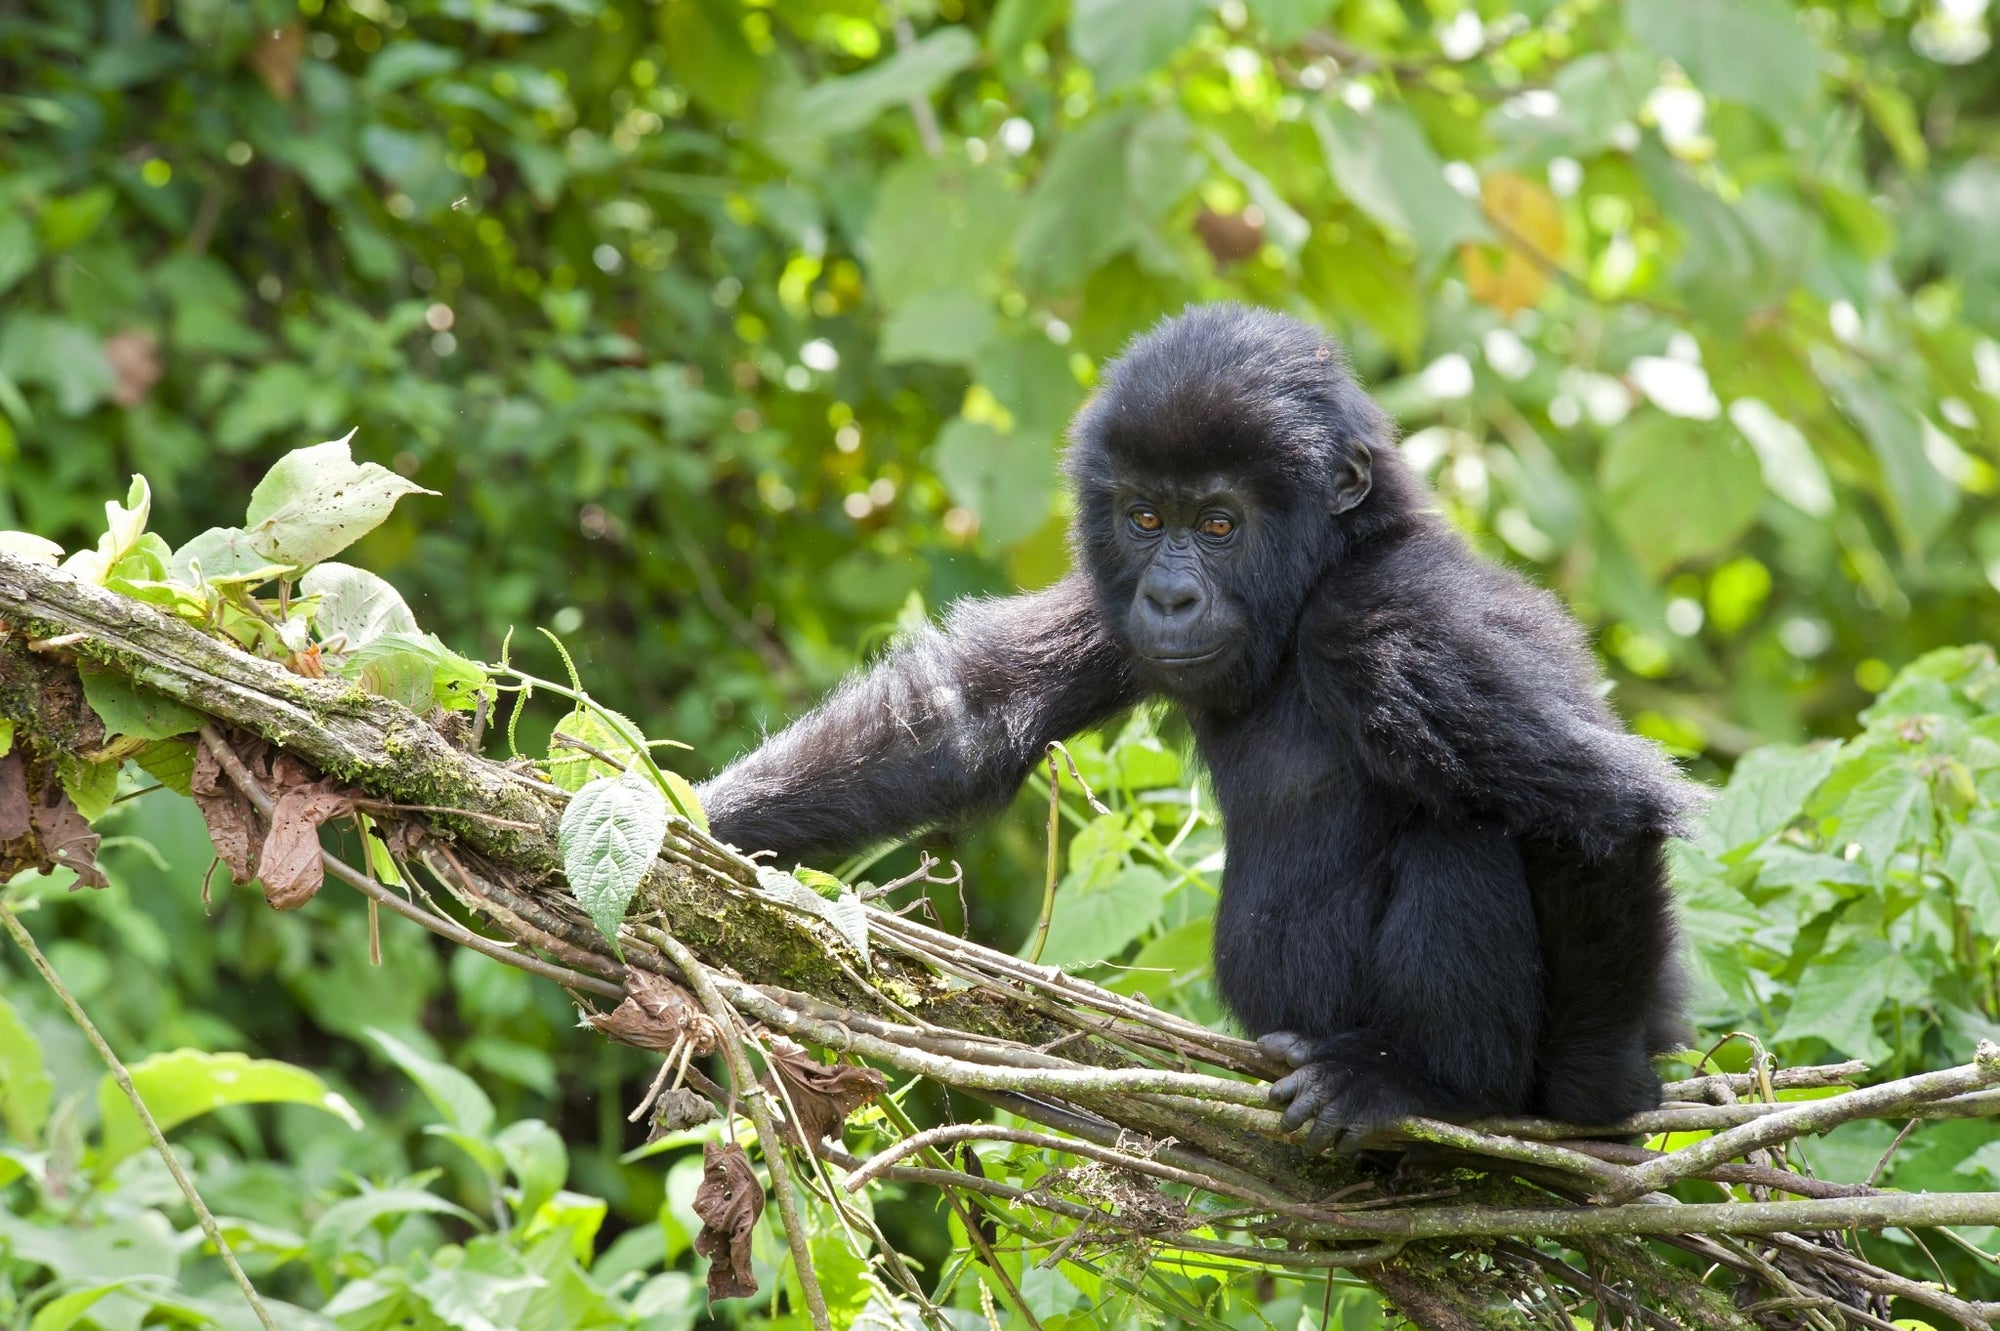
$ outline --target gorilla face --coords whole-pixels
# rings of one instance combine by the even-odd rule
[[[1219,480],[1207,485],[1126,487],[1114,502],[1120,561],[1131,582],[1123,613],[1123,634],[1141,670],[1167,692],[1184,695],[1203,692],[1203,685],[1226,677],[1240,667],[1250,621],[1249,607],[1237,592],[1235,569],[1241,561],[1251,519],[1244,498]]]

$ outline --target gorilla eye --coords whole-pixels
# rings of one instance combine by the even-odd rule
[[[1232,534],[1235,525],[1233,520],[1224,515],[1216,514],[1205,518],[1198,529],[1205,535],[1215,538],[1222,538]]]
[[[1135,508],[1129,516],[1134,527],[1145,533],[1156,533],[1162,529],[1163,523],[1157,512],[1148,508]]]

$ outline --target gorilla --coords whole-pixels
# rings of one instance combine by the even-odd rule
[[[1611,713],[1581,632],[1552,596],[1473,554],[1398,455],[1388,420],[1353,379],[1340,348],[1316,328],[1263,310],[1220,304],[1190,309],[1135,340],[1073,422],[1067,460],[1077,570],[1045,591],[969,603],[843,683],[825,702],[700,789],[714,833],[739,847],[791,859],[838,854],[1005,805],[1049,743],[1103,722],[1142,699],[1163,696],[1184,713],[1222,814],[1227,861],[1215,926],[1214,975],[1227,1008],[1291,1072],[1271,1088],[1289,1129],[1311,1123],[1310,1146],[1348,1150],[1404,1114],[1462,1118],[1521,1110],[1598,1127],[1659,1103],[1653,1058],[1681,1041],[1682,978],[1662,845],[1691,811],[1692,789],[1652,744],[1627,732]]]

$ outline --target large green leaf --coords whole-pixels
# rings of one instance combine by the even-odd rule
[[[1625,0],[1625,18],[1635,37],[1683,67],[1707,95],[1756,106],[1781,124],[1797,124],[1817,99],[1822,57],[1800,22],[1796,8],[1778,0]]]
[[[245,518],[252,548],[273,561],[303,567],[326,560],[384,522],[400,498],[409,494],[436,494],[376,463],[354,463],[349,449],[352,431],[345,438],[291,451],[271,468],[252,493]]]
[[[1008,545],[1039,530],[1047,518],[1054,493],[1052,474],[1052,445],[1048,437],[1021,432],[1003,434],[989,425],[959,417],[948,423],[939,435],[932,463],[954,499],[979,517],[982,537],[995,545]]]
[[[1096,266],[1134,241],[1139,228],[1128,197],[1127,141],[1133,117],[1113,111],[1086,121],[1059,140],[1031,196],[1014,243],[1022,278],[1036,288],[1053,291],[1075,286]]]
[[[1435,266],[1461,242],[1484,238],[1487,230],[1476,204],[1455,190],[1444,178],[1443,165],[1415,118],[1399,107],[1378,106],[1364,113],[1339,104],[1316,109],[1312,118],[1335,181],[1350,201],[1391,231],[1411,239],[1426,269]]]
[[[1090,66],[1105,89],[1115,88],[1141,77],[1163,64],[1191,35],[1209,5],[1207,0],[1073,0],[1069,39],[1077,54]]]
[[[1728,852],[1763,840],[1784,828],[1801,815],[1804,801],[1839,761],[1841,751],[1837,743],[1805,747],[1769,745],[1751,751],[1738,762],[1724,791],[1713,801],[1706,812],[1702,843],[1717,852]]]
[[[0,994],[0,1126],[14,1143],[32,1147],[39,1144],[53,1094],[53,1083],[44,1066],[40,1045],[14,1008]]]
[[[1004,253],[1020,203],[997,166],[972,166],[955,155],[937,161],[917,155],[893,167],[883,175],[865,232],[867,268],[881,300],[893,307],[923,292],[940,289],[979,290]]]
[[[1622,428],[1609,441],[1600,463],[1599,481],[1609,521],[1631,552],[1656,574],[1688,560],[1711,556],[1727,551],[1755,517],[1761,489],[1761,474],[1755,457],[1736,434],[1712,425],[1649,412]]]
[[[888,108],[927,98],[947,79],[970,65],[979,55],[979,39],[966,27],[948,26],[936,30],[864,71],[814,84],[799,95],[787,124],[788,131],[832,137],[862,129]]]
[[[1143,865],[1131,865],[1107,875],[1088,871],[1068,874],[1057,893],[1046,944],[1041,959],[1044,963],[1059,966],[1082,965],[1113,959],[1157,922],[1171,886],[1158,871]]]
[[[275,1060],[254,1059],[239,1053],[210,1053],[190,1048],[155,1055],[129,1067],[130,1078],[160,1129],[166,1130],[227,1105],[266,1103],[299,1104],[326,1111],[358,1131],[363,1123],[347,1100],[327,1087],[320,1077],[306,1069]],[[98,1084],[97,1097],[102,1128],[101,1159],[113,1163],[148,1145],[147,1133],[122,1092],[108,1074]]]

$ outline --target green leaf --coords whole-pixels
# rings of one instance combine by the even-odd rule
[[[43,202],[39,219],[42,245],[47,249],[57,251],[73,248],[89,238],[109,214],[116,200],[115,192],[107,185],[98,185],[70,195],[49,197]]]
[[[622,713],[600,707],[579,705],[552,728],[547,765],[551,782],[574,794],[594,779],[616,777],[633,766],[639,755],[624,735],[643,735],[638,726]],[[606,755],[616,766],[610,765],[586,751],[559,742],[566,735]]]
[[[865,256],[870,278],[883,303],[892,308],[924,292],[937,289],[980,290],[986,283],[1008,245],[1021,204],[998,167],[974,167],[955,155],[935,161],[919,154],[890,169],[882,179],[865,232]]]
[[[2000,828],[1983,825],[1961,825],[1953,830],[1944,861],[1944,871],[1957,887],[1960,900],[1972,913],[1975,928],[1988,939],[2000,938]]]
[[[1820,1038],[1840,1053],[1878,1064],[1893,1052],[1875,1031],[1875,1015],[1888,1000],[1901,963],[1884,940],[1870,938],[1853,939],[1834,953],[1815,958],[1807,967],[1794,994],[1792,1005],[1772,1042],[1782,1043],[1809,1038]]]
[[[278,461],[253,491],[245,519],[252,548],[271,560],[302,567],[328,559],[386,520],[400,497],[411,493],[436,494],[375,463],[355,464],[348,446],[354,431],[341,439],[293,451]]]
[[[0,994],[0,1126],[11,1141],[31,1148],[39,1145],[53,1095],[53,1082],[46,1070],[40,1045],[5,996]]]
[[[87,702],[104,724],[107,734],[145,740],[166,740],[198,730],[203,720],[201,714],[174,700],[101,667],[83,666],[79,671]]]
[[[1129,113],[1110,110],[1071,129],[1058,141],[1029,201],[1014,242],[1022,279],[1037,290],[1055,291],[1075,286],[1102,262],[1128,246],[1139,236],[1138,224],[1128,201],[1127,139],[1134,118]]]
[[[1415,118],[1398,106],[1378,106],[1364,114],[1339,104],[1314,110],[1312,120],[1336,183],[1350,201],[1390,231],[1409,238],[1416,246],[1423,269],[1431,270],[1464,241],[1486,238],[1487,230],[1475,203],[1458,193],[1444,178],[1442,164]]]
[[[386,1056],[413,1081],[443,1119],[446,1126],[464,1137],[490,1146],[496,1114],[491,1101],[472,1078],[458,1069],[432,1058],[383,1030],[371,1028],[366,1032]]]
[[[1052,477],[1052,441],[1045,437],[1020,433],[1003,435],[990,426],[958,417],[944,425],[933,453],[933,466],[955,501],[979,516],[982,538],[998,547],[1010,544],[1038,531],[1047,519],[1054,493]]]
[[[1881,469],[1890,511],[1905,540],[1919,548],[1929,545],[1942,532],[1959,506],[1959,488],[1936,468],[1925,451],[1920,418],[1874,379],[1826,370],[1822,374],[1843,409],[1865,436]]]
[[[21,384],[40,384],[55,393],[57,410],[68,418],[84,415],[109,396],[117,380],[98,337],[87,328],[68,321],[23,313],[9,319],[0,335],[0,377]]]
[[[1341,0],[1248,0],[1248,9],[1253,18],[1263,26],[1267,41],[1276,46],[1291,45],[1332,14]]]
[[[877,355],[883,365],[916,362],[962,363],[971,361],[993,336],[996,320],[990,301],[964,291],[938,290],[921,293],[897,308],[884,324]]]
[[[1795,8],[1781,0],[1677,0],[1669,4],[1654,0],[1625,0],[1625,22],[1637,40],[1680,65],[1706,95],[1756,107],[1782,126],[1799,123],[1818,100],[1821,54],[1799,21]]]
[[[1014,434],[1044,435],[1052,439],[1060,435],[1083,398],[1083,391],[1070,367],[1068,354],[1040,332],[998,337],[984,346],[974,363],[974,376],[1014,418]]]
[[[43,1305],[36,1313],[28,1331],[69,1331],[84,1319],[86,1313],[106,1296],[123,1288],[132,1283],[131,1279],[121,1279],[65,1293]]]
[[[513,1206],[517,1227],[527,1225],[548,1201],[560,1190],[568,1175],[568,1159],[565,1145],[560,1136],[546,1123],[531,1119],[514,1122],[499,1133],[494,1141],[521,1190]]]
[[[979,56],[979,40],[964,26],[946,26],[930,32],[913,44],[862,72],[822,81],[802,91],[787,122],[797,132],[832,137],[863,129],[886,109],[928,97],[944,82],[973,63]]]
[[[423,41],[405,39],[387,45],[369,61],[361,82],[368,91],[378,93],[391,91],[411,83],[430,79],[457,69],[463,58],[460,51]]]
[[[1140,78],[1165,63],[1191,37],[1208,5],[1207,0],[1073,0],[1070,33],[1072,49],[1090,66],[1102,88],[1108,91]]]
[[[1054,24],[1062,9],[1064,0],[998,0],[986,30],[986,43],[995,57],[1004,62],[1016,59],[1027,44],[1040,39]]]
[[[1719,855],[1763,840],[1789,825],[1802,814],[1805,801],[1826,777],[1841,756],[1841,745],[1834,743],[1808,747],[1768,745],[1749,751],[1736,765],[1724,790],[1709,806],[1699,842]]]
[[[38,256],[35,232],[28,219],[20,210],[0,214],[0,294],[3,294],[34,268]]]
[[[58,769],[61,785],[86,822],[94,822],[108,811],[116,797],[121,760],[114,758],[96,762],[87,762],[66,756],[59,760]]]
[[[12,718],[0,717],[0,757],[5,757],[12,749],[15,731],[15,723]]]
[[[315,1262],[330,1262],[340,1255],[354,1250],[360,1236],[379,1220],[416,1214],[428,1214],[452,1217],[476,1229],[481,1223],[471,1212],[429,1192],[415,1187],[393,1187],[367,1191],[329,1206],[314,1222],[309,1235],[308,1253]]]
[[[1058,890],[1042,963],[1060,966],[1079,966],[1110,960],[1151,929],[1159,918],[1171,885],[1161,874],[1147,866],[1133,864],[1106,877],[1089,873],[1067,875]]]
[[[616,778],[600,778],[579,789],[565,808],[558,833],[570,893],[583,905],[605,937],[615,943],[618,926],[639,885],[656,861],[666,834],[667,803],[658,788],[643,774],[633,769]]]
[[[209,528],[189,541],[173,554],[169,570],[173,580],[188,586],[238,586],[251,589],[287,573],[291,565],[275,563],[253,547],[249,533],[239,528]]]
[[[1648,411],[1611,436],[1600,461],[1599,480],[1610,523],[1632,553],[1653,572],[1659,573],[1683,562],[1727,551],[1755,517],[1762,480],[1756,459],[1735,432]]]
[[[360,1130],[364,1124],[348,1102],[311,1071],[283,1062],[251,1058],[235,1052],[216,1053],[183,1049],[155,1055],[129,1067],[129,1076],[162,1131],[229,1104],[286,1103],[305,1105],[333,1114],[353,1129]],[[117,1084],[107,1075],[99,1081],[97,1094],[102,1130],[101,1160],[106,1164],[120,1160],[149,1144],[146,1132]]]
[[[167,788],[183,796],[191,796],[191,778],[196,756],[196,743],[192,740],[160,740],[146,745],[133,755],[132,761]]]
[[[1835,813],[1835,826],[1840,840],[1859,844],[1863,859],[1872,867],[1879,882],[1899,849],[1928,825],[1931,809],[1929,786],[1912,762],[1897,759],[1874,771],[1849,792]]]
[[[343,636],[350,651],[392,634],[419,635],[418,623],[397,589],[375,573],[339,562],[325,562],[305,572],[298,587],[303,594],[320,598],[312,623],[321,643]]]
[[[490,680],[478,664],[449,650],[435,634],[385,633],[346,655],[339,665],[339,674],[368,692],[388,698],[420,713],[437,706],[453,712],[473,709]]]

